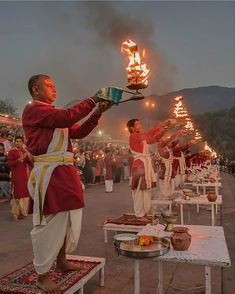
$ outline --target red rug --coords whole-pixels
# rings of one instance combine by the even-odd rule
[[[28,294],[43,293],[43,291],[40,292],[36,285],[37,275],[35,271],[32,262],[31,264],[26,265],[15,271],[1,278],[0,279],[0,293],[16,294]],[[71,262],[82,265],[82,269],[80,271],[76,271],[64,273],[59,273],[54,270],[54,266],[50,271],[50,276],[56,283],[60,285],[61,293],[63,293],[70,288],[86,275],[100,263],[98,262],[94,262],[79,260],[70,260]]]
[[[121,225],[131,225],[140,226],[144,226],[150,223],[152,223],[152,216],[147,216],[146,215],[145,220],[139,218],[134,215],[128,214],[124,214],[114,219],[111,220],[107,220],[103,222],[105,223],[103,224],[110,223]]]

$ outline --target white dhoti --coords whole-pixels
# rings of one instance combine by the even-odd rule
[[[77,209],[75,210],[67,211],[58,213],[53,215],[49,215],[46,217],[47,225],[43,225],[35,226],[31,232],[32,246],[33,244],[34,259],[33,261],[35,269],[38,274],[43,274],[49,271],[53,264],[59,252],[63,245],[66,237],[66,253],[71,253],[76,249],[78,241],[80,236],[82,219],[82,209]]]
[[[146,189],[142,190],[140,189],[141,183],[141,177],[138,184],[137,189],[132,190],[132,197],[134,202],[134,206],[135,216],[139,217],[143,217],[145,215],[150,213],[151,209],[151,196],[152,183],[156,182],[157,181],[155,173],[152,166],[152,163],[148,148],[146,141],[143,141],[144,146],[143,149],[143,153],[139,153],[132,150],[131,151],[135,160],[140,160],[143,162],[144,166],[145,173]]]
[[[134,203],[134,206],[135,216],[139,217],[143,217],[151,212],[151,190],[142,190],[134,189],[136,190],[132,190],[132,195]]]
[[[185,158],[182,152],[181,153],[181,157],[174,157],[174,158],[179,160],[179,167],[177,173],[177,175],[175,177],[175,187],[177,188],[183,185],[186,178],[186,173],[185,175],[186,167]]]
[[[113,180],[105,180],[105,191],[108,192],[112,192],[113,190]]]
[[[159,185],[161,196],[163,196],[163,198],[171,198],[172,194],[173,196],[174,188],[174,179],[172,179],[169,181],[165,179],[163,180],[160,179],[159,181]]]
[[[34,167],[31,172],[28,184],[30,195],[34,201],[33,214],[33,221],[34,227],[31,233],[31,237],[33,246],[34,258],[34,263],[35,269],[38,274],[43,274],[49,271],[52,265],[64,243],[66,240],[66,252],[69,253],[75,250],[80,236],[82,217],[82,209],[78,209],[67,211],[63,211],[55,214],[45,215],[43,214],[43,210],[46,193],[50,180],[52,174],[55,169],[60,166],[73,164],[73,154],[66,151],[68,146],[68,129],[55,129],[52,140],[48,146],[47,153],[34,157]]]

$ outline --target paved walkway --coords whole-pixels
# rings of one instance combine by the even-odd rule
[[[85,294],[132,294],[134,281],[134,264],[132,260],[122,257],[117,257],[112,246],[111,237],[108,244],[103,244],[103,239],[102,222],[107,218],[114,217],[126,212],[132,212],[132,201],[129,188],[127,183],[121,183],[114,186],[116,192],[108,194],[104,193],[104,186],[94,186],[87,189],[85,194],[86,206],[84,210],[82,233],[78,248],[75,254],[103,257],[107,259],[105,284],[104,288],[98,288],[98,278],[93,278],[85,288]],[[32,227],[32,220],[30,215],[27,219],[15,222],[11,220],[9,210],[10,210],[9,203],[0,203],[0,276],[4,275],[29,262],[32,260],[32,249],[29,234]],[[222,193],[224,202],[221,213],[217,214],[216,225],[223,224],[225,232],[231,259],[233,266],[235,263],[235,178],[224,173],[223,178],[223,188]],[[200,266],[196,266],[176,264],[166,264],[164,267],[164,279],[167,284],[171,283],[177,287],[184,288],[200,287],[204,285],[204,268]],[[148,259],[141,262],[141,293],[146,294],[156,294],[157,278],[157,264]],[[205,209],[200,209],[200,218],[198,217],[195,207],[190,207],[190,210],[185,210],[185,222],[190,221],[194,224],[210,224],[210,212]],[[223,270],[222,286],[224,294],[231,294],[235,293],[235,268],[233,267]],[[213,284],[213,294],[217,294],[221,293],[221,274],[219,269],[216,268],[212,270]],[[196,293],[204,293],[204,291],[188,291],[180,292],[172,289],[165,284],[166,294],[181,293],[191,294]],[[174,208],[178,212],[178,207]]]

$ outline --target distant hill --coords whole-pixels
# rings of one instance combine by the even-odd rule
[[[124,128],[127,121],[132,118],[139,118],[145,127],[151,127],[159,121],[171,116],[172,111],[173,99],[176,96],[183,96],[190,114],[198,115],[207,112],[211,112],[218,111],[235,106],[235,88],[222,87],[218,86],[208,86],[206,87],[190,88],[172,92],[159,96],[161,95],[152,94],[141,101],[135,102],[130,102],[114,107],[103,116],[99,127],[103,129],[105,133],[111,134],[114,138],[123,137],[125,136]],[[146,108],[145,103],[148,99],[155,103],[158,106],[154,108]],[[66,108],[78,103],[78,100],[74,100],[65,106]]]
[[[210,112],[194,116],[194,121],[195,119],[196,124],[202,135],[215,150],[222,154],[224,153],[228,158],[235,160],[235,107],[230,108],[215,112]]]

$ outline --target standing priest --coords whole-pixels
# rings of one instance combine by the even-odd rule
[[[37,283],[38,287],[48,293],[55,293],[59,292],[58,287],[50,278],[48,273],[56,258],[56,267],[58,271],[62,271],[79,270],[78,266],[66,260],[66,254],[72,251],[76,248],[80,234],[82,218],[82,210],[84,203],[82,187],[76,169],[73,165],[73,158],[72,147],[70,139],[77,139],[84,138],[96,127],[103,112],[110,108],[110,102],[103,102],[90,116],[87,120],[80,125],[75,124],[80,120],[86,117],[94,108],[99,99],[95,96],[87,99],[66,110],[58,109],[52,105],[56,98],[56,88],[52,79],[46,75],[36,75],[31,77],[28,83],[28,89],[33,99],[32,103],[27,105],[24,110],[22,120],[27,142],[27,149],[34,157],[34,167],[31,173],[28,185],[31,198],[33,199],[33,221],[34,227],[31,233],[34,255],[34,267],[39,276]]]

